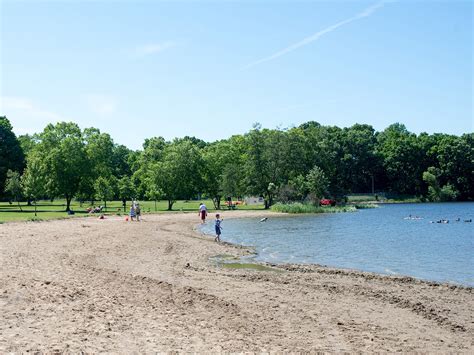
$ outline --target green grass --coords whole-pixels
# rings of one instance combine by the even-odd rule
[[[289,213],[295,213],[293,214],[302,213],[331,213],[348,212],[352,212],[356,211],[356,206],[333,206],[335,207],[327,206],[322,207],[309,204],[297,203],[286,204],[278,203],[272,206],[272,211],[278,212]]]
[[[248,269],[258,271],[267,271],[278,272],[282,272],[284,271],[268,267],[263,265],[251,263],[222,263],[218,265],[225,268],[234,269]]]
[[[85,209],[91,206],[90,201],[86,202],[81,205],[78,201],[71,201],[71,208],[76,214],[71,216],[65,212],[66,206],[66,202],[62,199],[52,201],[37,201],[37,218],[34,214],[34,206],[27,206],[26,202],[20,204],[22,212],[17,203],[0,202],[0,223],[14,221],[48,220],[53,219],[81,217],[89,216]],[[200,201],[205,203],[209,211],[214,211],[214,206],[211,200],[202,200],[196,201],[178,201],[174,203],[172,211],[193,212],[197,213]],[[155,210],[155,201],[140,201],[142,213],[166,213],[168,205],[166,201],[157,201]],[[128,214],[130,207],[130,201],[127,202],[127,207],[124,213],[121,201],[108,201],[107,204],[106,214]],[[258,205],[254,206],[239,205],[236,210],[262,210],[263,206]],[[104,201],[96,201],[94,206],[104,205]],[[221,209],[228,209],[225,205],[221,203]]]
[[[350,203],[376,202],[381,203],[415,203],[422,202],[421,198],[416,196],[410,195],[406,195],[392,194],[386,193],[388,194],[376,194],[378,198],[377,200],[374,195],[370,194],[366,194],[348,195],[347,198],[347,202]]]

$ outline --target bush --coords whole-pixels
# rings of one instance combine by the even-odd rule
[[[278,203],[272,206],[272,211],[278,212],[298,214],[301,213],[328,213],[349,212],[353,212],[357,210],[355,206],[348,206],[322,207],[304,203],[300,203],[290,203],[288,204]]]
[[[452,185],[448,183],[448,184],[442,187],[439,193],[439,200],[442,201],[452,201],[456,200],[456,199],[459,194],[459,193]]]

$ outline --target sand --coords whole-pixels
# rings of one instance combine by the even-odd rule
[[[140,223],[126,223],[121,217],[110,217],[104,220],[81,218],[43,222],[11,223],[0,225],[0,352],[48,351],[121,352],[181,351],[192,352],[373,351],[407,351],[472,352],[474,348],[474,301],[472,288],[425,282],[405,277],[394,277],[314,266],[287,265],[266,271],[228,269],[214,263],[212,257],[218,255],[240,256],[250,253],[247,249],[218,243],[194,230],[198,221],[197,213],[146,215]],[[224,217],[269,216],[264,212],[224,211]]]

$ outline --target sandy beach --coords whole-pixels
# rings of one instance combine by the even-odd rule
[[[211,237],[200,234],[196,229],[199,220],[197,213],[145,215],[141,223],[126,223],[123,217],[109,217],[104,220],[81,218],[43,222],[9,223],[0,226],[0,352],[52,351],[117,352],[185,351],[190,352],[376,351],[474,352],[474,294],[472,288],[426,282],[406,277],[394,277],[315,266],[285,265],[262,271],[224,268],[212,261],[216,255],[240,256],[252,252],[244,248],[215,243]],[[224,218],[270,215],[264,212],[224,211]]]

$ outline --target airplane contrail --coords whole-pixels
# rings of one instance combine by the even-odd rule
[[[244,66],[242,69],[247,69],[266,62],[273,60],[297,49],[304,46],[309,44],[317,40],[326,34],[332,32],[338,28],[350,23],[369,16],[371,15],[380,8],[384,6],[387,1],[381,1],[368,7],[361,12],[345,20],[341,21],[322,30],[317,32],[312,35],[277,52],[267,57],[258,60]]]

